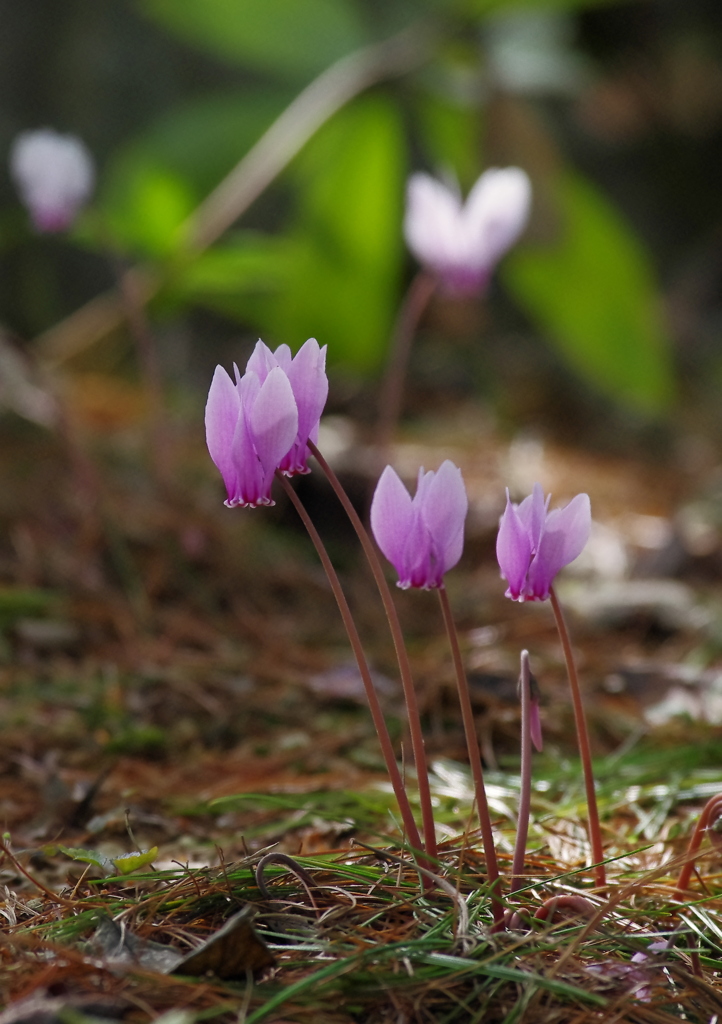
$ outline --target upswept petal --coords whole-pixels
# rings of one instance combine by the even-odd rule
[[[517,166],[502,169],[492,168],[483,174],[472,189],[467,200],[465,210],[476,258],[481,266],[492,267],[518,238],[526,225],[528,218],[531,200],[531,185],[527,174]]]
[[[290,383],[284,371],[279,367],[274,367],[263,382],[249,414],[249,424],[255,448],[262,465],[267,472],[275,469],[294,443],[298,427],[298,412]]]
[[[288,374],[288,372],[292,362],[292,355],[290,347],[286,344],[282,344],[276,348],[273,354],[278,365]]]
[[[404,233],[409,249],[421,263],[437,268],[453,260],[456,247],[455,242],[458,237],[462,210],[459,197],[439,181],[426,174],[418,173],[411,176],[407,189],[407,204],[404,225]]]
[[[551,495],[545,499],[543,489],[538,482],[534,484],[532,493],[517,506],[517,513],[521,522],[526,530],[529,537],[532,554],[538,549],[545,526],[547,510]]]
[[[221,366],[217,366],[211,384],[205,410],[205,424],[207,444],[212,460],[220,471],[230,497],[234,488],[236,475],[232,451],[233,438],[237,422],[241,414],[241,401],[237,390],[227,372]]]
[[[532,550],[529,535],[522,522],[517,509],[512,503],[507,488],[507,502],[505,511],[501,518],[496,547],[497,558],[500,568],[502,577],[506,579],[508,584],[507,596],[515,600],[523,600],[526,584],[526,580]]]
[[[271,370],[279,364],[276,356],[264,342],[259,339],[246,365],[246,373],[255,373],[259,378],[262,383],[265,380]]]
[[[406,540],[412,524],[414,516],[411,497],[400,479],[391,466],[387,466],[381,475],[372,500],[370,511],[370,521],[372,532],[381,551],[396,570],[399,576],[406,576],[405,567]]]
[[[422,489],[420,484],[417,494],[417,501],[421,494],[420,513],[433,541],[433,552],[438,562],[441,577],[460,560],[463,549],[463,538],[464,524],[468,510],[468,500],[461,472],[450,460],[445,460],[435,474],[430,474],[429,483]]]
[[[548,514],[546,529],[558,529],[564,534],[563,564],[567,565],[573,561],[581,554],[589,539],[592,523],[590,498],[585,492],[575,496],[564,508],[554,510]]]
[[[547,515],[545,527],[537,553],[530,566],[528,576],[528,584],[530,595],[535,599],[545,600],[549,595],[549,590],[558,572],[577,557],[583,549],[588,539],[591,528],[591,509],[588,494],[579,494],[565,508],[554,510]]]
[[[287,366],[280,364],[287,373],[298,408],[299,422],[298,426],[299,440],[306,441],[310,432],[320,418],[327,400],[329,386],[325,369],[326,355],[326,346],[320,347],[314,338],[307,340]]]

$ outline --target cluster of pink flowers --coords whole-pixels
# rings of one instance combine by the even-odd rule
[[[276,470],[289,476],[310,472],[307,463],[308,441],[317,439],[320,419],[329,390],[325,367],[326,349],[310,338],[293,358],[286,344],[272,351],[259,340],[242,376],[235,366],[235,382],[221,366],[216,368],[206,406],[206,434],[209,451],[225,482],[228,507],[253,507],[272,504],[271,487]],[[436,472],[419,470],[417,489],[413,499],[392,466],[387,466],[380,477],[371,506],[371,526],[378,545],[398,573],[400,587],[429,589],[443,586],[443,577],[461,558],[468,501],[460,469],[447,459]],[[532,494],[517,505],[508,500],[498,533],[497,554],[502,576],[508,583],[507,596],[518,601],[547,599],[556,574],[580,554],[588,539],[591,527],[590,501],[586,494],[577,495],[565,508],[551,511],[540,484],[535,484]]]
[[[207,402],[205,417],[207,445],[212,458],[220,472],[227,490],[226,504],[230,507],[254,507],[273,504],[271,488],[276,469],[290,476],[307,472],[307,442],[317,437],[319,422],[328,392],[328,382],[325,370],[326,347],[320,348],[315,339],[309,339],[292,359],[289,347],[282,344],[274,353],[259,340],[242,377],[235,365],[235,383],[221,366],[216,367]]]

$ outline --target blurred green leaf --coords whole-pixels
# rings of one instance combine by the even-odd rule
[[[289,78],[315,75],[341,57],[369,41],[355,5],[347,0],[139,0],[141,9],[156,21],[190,42],[243,65]]]
[[[624,2],[624,0],[451,0],[451,6],[458,11],[483,17],[489,14],[500,12],[522,12],[527,10],[531,13],[538,13],[542,11],[573,11],[596,7],[604,5],[608,6]]]
[[[37,617],[47,613],[59,602],[59,595],[51,591],[31,588],[7,585],[0,587],[0,624],[5,625],[24,617]]]
[[[198,303],[229,316],[256,323],[263,329],[264,300],[270,295],[277,296],[285,286],[289,278],[293,249],[286,239],[249,231],[235,233],[216,246],[200,254],[178,271],[167,291],[171,302]],[[258,297],[260,310],[255,311],[254,297]]]
[[[294,98],[295,90],[288,88],[260,88],[256,86],[244,92],[207,96],[185,104],[160,118],[144,131],[119,158],[126,163],[151,162],[172,172],[186,181],[198,200],[202,199],[235,165],[251,148],[273,121]]]
[[[274,88],[240,94],[207,97],[179,108],[159,120],[115,156],[106,172],[106,184],[100,199],[104,227],[116,245],[152,258],[172,256],[182,241],[180,229],[195,207],[239,161],[292,99],[293,91]],[[89,222],[85,229],[86,239],[98,243],[97,232]],[[100,245],[107,245],[107,239],[100,237]]]
[[[444,171],[451,169],[457,177],[464,193],[468,192],[481,172],[480,160],[482,127],[482,113],[478,105],[469,103],[461,104],[441,95],[427,93],[422,96],[417,108],[417,121],[419,125],[421,140],[429,163],[433,171]]]
[[[273,336],[295,347],[309,336],[316,336],[322,344],[329,342],[329,356],[365,373],[377,367],[387,344],[395,310],[402,255],[401,204],[406,165],[403,127],[397,107],[383,96],[366,97],[341,111],[307,145],[293,169],[300,190],[298,219],[289,237],[295,249],[289,268],[289,279],[280,301],[269,304],[268,321]]]
[[[195,197],[185,178],[142,155],[131,154],[124,160],[118,161],[109,176],[101,201],[104,230],[109,233],[112,243],[125,250],[160,259],[173,253],[180,244],[182,227],[195,207]]]
[[[565,173],[559,182],[558,199],[561,224],[559,241],[552,245],[520,248],[507,258],[502,276],[518,300],[578,371],[621,402],[647,412],[656,412],[666,407],[672,395],[672,372],[668,342],[661,321],[658,292],[646,252],[618,213],[589,182],[571,173]]]

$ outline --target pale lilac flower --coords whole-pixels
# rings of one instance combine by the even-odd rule
[[[273,353],[260,339],[247,363],[247,370],[257,373],[262,383],[273,367],[280,367],[286,374],[291,386],[298,410],[298,431],[294,444],[278,466],[287,477],[310,472],[307,462],[308,451],[307,444],[309,439],[315,443],[318,438],[319,421],[328,396],[328,381],[325,369],[326,346],[320,347],[315,338],[305,342],[293,358],[288,345],[281,345]]]
[[[399,574],[398,586],[405,589],[409,587],[428,589],[442,586],[444,574],[458,562],[462,554],[464,523],[469,506],[460,470],[447,459],[436,472],[419,470],[417,490],[413,500],[394,470],[388,465],[380,477],[373,499],[370,512],[371,529],[381,550]]]
[[[547,599],[555,577],[562,568],[578,557],[588,540],[591,528],[591,510],[588,494],[578,494],[565,508],[548,511],[550,496],[545,499],[541,485],[536,483],[530,496],[517,505],[511,503],[507,489],[507,506],[501,519],[497,542],[497,556],[502,576],[509,584],[506,596],[518,601]]]
[[[416,173],[409,179],[404,232],[408,247],[420,263],[437,276],[446,290],[455,293],[472,293],[484,289],[497,262],[519,237],[527,223],[531,199],[531,188],[528,176],[520,168],[510,167],[502,169],[489,169],[476,181],[464,205],[458,192],[425,174]]]
[[[72,224],[81,208],[89,198],[93,190],[95,175],[92,157],[81,140],[71,135],[62,135],[50,129],[22,132],[13,142],[10,153],[10,173],[37,230],[43,232],[56,232],[65,230]]]
[[[279,367],[272,368],[261,382],[258,373],[249,370],[241,379],[237,367],[235,384],[223,368],[217,366],[210,388],[205,415],[207,445],[212,458],[222,476],[228,495],[225,504],[231,507],[251,507],[274,504],[270,493],[275,471],[294,443],[298,429],[298,412],[291,385],[284,371]]]

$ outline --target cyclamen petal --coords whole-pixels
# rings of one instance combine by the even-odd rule
[[[263,380],[255,370],[248,371],[240,378],[236,367],[236,385],[221,367],[216,368],[206,407],[206,436],[210,453],[223,478],[227,492],[226,504],[230,507],[251,507],[272,504],[271,489],[275,472],[293,444],[298,431],[298,410],[288,377],[279,366],[273,365]],[[263,352],[254,364],[264,372]]]
[[[219,470],[224,481],[229,499],[235,494],[237,473],[232,453],[232,443],[236,427],[241,411],[241,402],[238,390],[225,370],[217,365],[212,381],[205,410],[205,421],[207,445],[212,459]]]
[[[81,208],[89,198],[94,186],[95,172],[92,158],[86,146],[76,136],[59,134],[49,128],[22,132],[13,142],[10,153],[10,174],[37,230],[43,232],[65,231],[72,224]]]
[[[267,471],[273,472],[293,444],[298,428],[298,412],[292,389],[287,376],[280,367],[275,367],[270,372],[260,388],[250,412],[250,422],[256,450],[261,463]]]
[[[545,502],[541,487],[537,483],[531,496],[517,507],[512,504],[507,493],[507,507],[501,519],[497,543],[497,554],[502,576],[510,584],[505,595],[516,600],[546,600],[549,596],[551,587],[558,572],[580,554],[587,542],[591,529],[591,508],[587,494],[579,494],[564,508],[547,512],[549,498]]]
[[[280,346],[273,352],[259,339],[247,364],[247,372],[254,372],[263,383],[273,368],[279,368],[288,376],[298,411],[298,424],[296,437],[281,461],[278,468],[287,476],[310,472],[307,463],[308,453],[307,449],[308,439],[316,440],[320,418],[328,396],[328,381],[325,369],[326,346],[320,347],[315,339],[308,339],[293,358],[290,349],[286,344]]]
[[[391,466],[387,466],[381,475],[374,494],[370,510],[370,523],[373,534],[380,549],[384,555],[394,566],[399,575],[405,575],[406,540],[411,526],[413,515],[411,497],[398,476]]]
[[[447,460],[436,473],[420,471],[416,493],[413,500],[392,467],[386,467],[378,483],[371,507],[371,523],[372,531],[383,553],[394,566],[399,577],[398,585],[403,588],[411,587],[427,589],[442,586],[444,574],[458,562],[463,549],[463,530],[468,504],[460,470]]]
[[[468,500],[461,472],[449,459],[445,461],[430,481],[422,508],[422,513],[425,524],[438,546],[436,556],[439,564],[442,568],[441,576],[457,564],[463,552],[464,524],[468,511]]]
[[[506,595],[514,600],[523,600],[527,574],[532,553],[532,547],[528,530],[525,528],[518,509],[511,503],[507,489],[507,506],[501,519],[497,538],[496,551],[502,577],[506,579],[509,585]]]
[[[413,174],[408,183],[404,234],[410,250],[420,263],[437,276],[447,291],[459,293],[472,293],[485,287],[497,262],[519,237],[527,222],[531,199],[531,186],[527,175],[519,168],[510,167],[503,169],[489,169],[477,180],[464,206],[456,192],[425,174]]]

